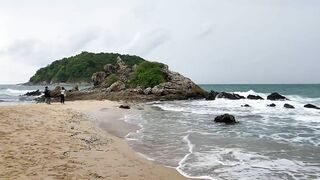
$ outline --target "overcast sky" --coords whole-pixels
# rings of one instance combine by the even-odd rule
[[[0,0],[0,84],[27,82],[38,68],[45,66],[55,60],[74,55],[82,51],[101,52],[114,52],[138,55],[148,60],[158,61],[168,64],[172,70],[177,71],[199,83],[320,83],[320,0],[171,0],[152,1],[148,0],[37,0]]]

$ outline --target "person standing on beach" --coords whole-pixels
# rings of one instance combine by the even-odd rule
[[[45,103],[50,104],[51,104],[51,99],[50,92],[47,86],[45,88],[44,95],[45,99]]]
[[[65,101],[66,91],[64,87],[62,87],[61,90],[61,96],[60,94],[61,98],[61,104],[64,104]]]

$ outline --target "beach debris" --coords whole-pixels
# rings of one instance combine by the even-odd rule
[[[263,100],[265,99],[258,95],[249,95],[248,94],[247,99],[259,100]]]
[[[274,100],[272,101],[281,100],[289,100],[284,96],[283,96],[280,94],[276,92],[275,92],[273,93],[272,93],[269,95],[267,97],[268,100]]]
[[[238,123],[233,115],[228,114],[224,114],[224,115],[217,116],[214,120],[214,122],[218,123],[233,124]]]
[[[294,109],[295,107],[291,105],[286,103],[285,105],[284,103],[284,106],[285,108]]]
[[[311,104],[307,104],[303,106],[306,108],[317,109],[320,109],[320,108],[315,105]]]
[[[252,107],[248,104],[244,104],[246,105],[241,105],[241,107]]]
[[[272,103],[273,104],[266,105],[269,107],[276,107],[276,104]]]
[[[120,105],[119,108],[126,109],[130,109],[130,106],[128,105]]]

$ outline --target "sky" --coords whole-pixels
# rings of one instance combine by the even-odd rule
[[[0,84],[7,84],[27,82],[32,75],[41,67],[45,66],[56,60],[75,55],[83,51],[98,52],[113,52],[136,55],[152,61],[157,61],[168,64],[171,70],[179,72],[198,83],[226,84],[231,83],[241,84],[262,83],[320,83],[320,0],[167,0],[57,0],[53,1],[45,0],[0,0]]]

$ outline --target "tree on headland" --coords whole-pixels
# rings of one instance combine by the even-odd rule
[[[70,57],[55,61],[46,67],[39,69],[34,76],[31,77],[29,82],[33,84],[39,84],[62,83],[90,83],[92,74],[99,71],[103,70],[103,66],[106,64],[116,64],[116,59],[118,56],[121,57],[128,66],[131,67],[136,64],[141,64],[139,63],[146,61],[140,57],[136,56],[128,55],[123,55],[116,53],[97,53],[83,52],[79,54],[71,57]]]

